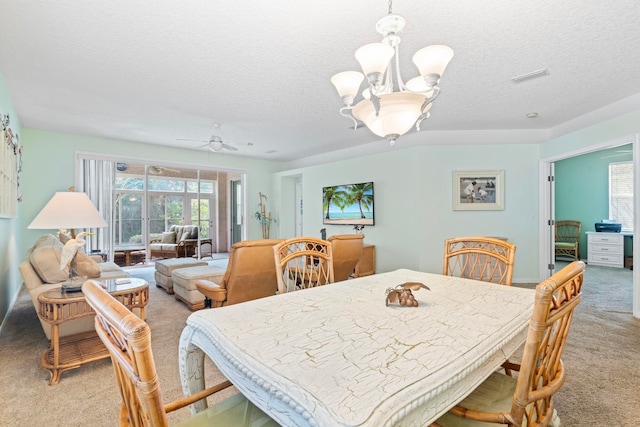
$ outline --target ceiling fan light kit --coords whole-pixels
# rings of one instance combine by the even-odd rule
[[[213,123],[214,130],[214,134],[208,140],[194,140],[190,139],[178,138],[178,140],[191,141],[205,142],[207,143],[196,148],[208,147],[209,151],[216,153],[220,152],[224,149],[231,151],[238,151],[238,148],[234,146],[224,142],[220,132],[220,123]],[[252,146],[252,143],[248,143],[247,146]]]
[[[393,146],[398,137],[406,133],[415,125],[419,132],[421,122],[429,117],[429,108],[440,93],[439,83],[444,71],[454,54],[451,48],[441,45],[428,46],[415,53],[412,59],[421,76],[409,80],[405,86],[400,73],[399,46],[401,40],[398,34],[404,29],[405,21],[403,17],[392,13],[392,1],[390,0],[388,15],[380,19],[376,25],[376,29],[383,37],[382,42],[368,44],[358,49],[355,54],[363,72],[353,71],[346,71],[334,75],[331,80],[345,106],[340,109],[340,114],[353,120],[355,130],[360,120],[375,134],[388,140]],[[368,87],[362,93],[363,99],[353,105],[366,75]]]

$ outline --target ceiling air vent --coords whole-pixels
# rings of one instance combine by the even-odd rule
[[[512,83],[519,83],[537,78],[542,77],[549,75],[549,71],[545,68],[546,69],[542,69],[527,73],[511,78]]]

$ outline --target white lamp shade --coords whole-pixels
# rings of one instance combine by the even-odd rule
[[[394,48],[382,43],[372,43],[360,47],[355,53],[356,58],[360,64],[365,75],[369,75],[371,73],[378,73],[383,74],[387,68],[388,65],[395,52]]]
[[[452,49],[446,46],[440,45],[433,45],[421,49],[415,53],[412,59],[419,71],[421,76],[425,76],[431,74],[435,74],[442,76],[446,67],[453,57],[454,53]]]
[[[86,194],[81,192],[56,192],[51,199],[34,219],[28,227],[28,229],[71,229],[98,228],[107,227],[107,224]]]
[[[408,92],[393,92],[395,93],[385,94],[380,96],[380,114],[376,116],[375,109],[371,100],[363,100],[353,107],[353,116],[357,119],[365,123],[368,128],[375,134],[381,137],[386,137],[390,135],[402,135],[410,130],[422,113],[421,108],[425,99],[424,95]],[[430,103],[425,110],[425,112],[430,109],[431,105]]]
[[[411,79],[404,85],[410,91],[423,94],[427,98],[433,96],[433,88],[428,87],[427,83],[422,76],[418,76]]]
[[[331,79],[332,84],[334,85],[338,93],[341,98],[348,97],[354,99],[357,95],[359,89],[364,77],[362,73],[355,71],[346,71],[335,74]]]

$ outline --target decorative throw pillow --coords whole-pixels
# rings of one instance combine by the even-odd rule
[[[33,250],[30,257],[30,263],[38,275],[44,283],[57,283],[62,282],[68,279],[68,274],[60,268],[60,258],[63,245],[54,235],[48,234],[39,238],[33,246]]]
[[[89,278],[97,278],[101,276],[101,271],[97,262],[86,254],[84,248],[80,248],[77,253],[75,258],[76,266],[76,271],[79,276]],[[63,245],[71,239],[71,236],[65,233],[59,233],[58,237]],[[68,275],[68,270],[66,267],[63,271]]]
[[[101,270],[99,264],[85,253],[79,250],[76,255],[75,259],[76,263],[76,270],[79,276],[89,278],[97,278],[101,276]]]
[[[175,244],[176,242],[176,234],[173,230],[168,232],[163,232],[162,235],[161,243],[166,244]]]

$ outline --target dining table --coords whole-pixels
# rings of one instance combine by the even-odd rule
[[[524,343],[534,304],[534,290],[405,269],[392,271],[218,308],[201,310],[190,315],[181,335],[179,347],[179,367],[183,391],[186,396],[204,388],[204,355],[208,356],[241,393],[281,425],[329,427],[334,426],[427,426],[470,393],[516,351]],[[429,287],[411,291],[419,306],[404,306],[387,300],[387,291],[405,283],[419,283]],[[202,400],[191,406],[192,413],[206,408],[206,401]]]

